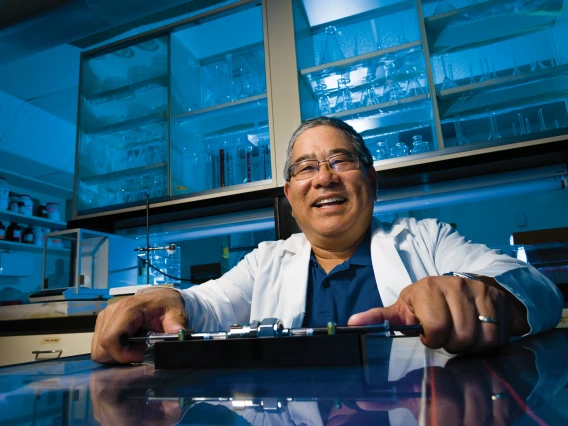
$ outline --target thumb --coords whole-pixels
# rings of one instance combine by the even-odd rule
[[[404,324],[399,315],[398,302],[386,308],[374,308],[351,316],[348,321],[348,325],[352,326],[380,324],[387,320],[394,325],[399,325]]]
[[[184,310],[181,310],[177,308],[172,308],[167,310],[162,320],[162,326],[165,333],[178,333],[182,329],[187,329],[188,325],[188,318]]]

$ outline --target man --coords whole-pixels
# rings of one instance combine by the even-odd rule
[[[134,346],[120,347],[119,340],[124,333],[131,335],[141,329],[172,333],[188,326],[197,330],[210,331],[229,328],[231,324],[269,317],[281,318],[287,327],[315,326],[334,318],[339,324],[357,325],[378,323],[388,319],[393,324],[422,324],[424,332],[419,339],[429,348],[444,348],[450,352],[476,352],[486,350],[507,342],[511,337],[537,333],[555,327],[560,317],[563,300],[556,286],[532,267],[507,256],[497,254],[482,245],[468,243],[448,225],[432,220],[403,219],[388,225],[382,224],[372,217],[377,179],[371,156],[361,137],[352,127],[337,119],[321,117],[304,122],[291,137],[284,171],[286,180],[284,188],[295,218],[303,232],[281,241],[263,243],[223,277],[181,292],[167,289],[153,289],[110,306],[99,314],[92,345],[92,359],[102,363],[143,361],[142,349]]]

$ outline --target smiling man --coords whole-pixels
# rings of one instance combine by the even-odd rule
[[[98,362],[138,362],[143,359],[142,348],[119,345],[120,336],[143,330],[174,333],[187,326],[202,331],[227,330],[231,324],[272,317],[281,318],[287,327],[318,326],[334,321],[341,325],[373,324],[388,320],[394,324],[422,324],[424,332],[419,339],[428,347],[445,349],[451,352],[478,352],[506,343],[511,337],[537,333],[554,327],[559,322],[563,300],[556,286],[529,265],[491,250],[483,245],[469,243],[449,226],[432,219],[427,220],[401,219],[391,224],[381,223],[372,216],[377,178],[371,155],[362,138],[352,127],[337,119],[321,117],[304,122],[291,137],[284,174],[286,180],[284,191],[291,204],[293,214],[303,232],[284,240],[262,243],[235,267],[220,278],[180,292],[166,289],[152,289],[109,306],[99,314],[92,346],[92,359]]]

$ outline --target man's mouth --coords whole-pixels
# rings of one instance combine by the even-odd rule
[[[346,198],[340,197],[329,197],[331,198],[322,199],[317,201],[313,206],[319,208],[324,208],[342,204],[346,202]]]

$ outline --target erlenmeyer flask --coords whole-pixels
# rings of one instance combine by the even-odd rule
[[[413,149],[409,152],[412,154],[417,154],[427,152],[429,152],[429,146],[427,141],[423,141],[421,135],[417,135],[413,136]]]
[[[444,77],[441,88],[441,90],[444,90],[453,88],[457,87],[457,85],[453,79],[453,70],[451,64],[446,65],[445,59],[445,55],[441,55],[441,61],[442,69]]]
[[[339,34],[335,26],[329,26],[325,28],[324,42],[322,51],[321,56],[320,64],[337,61],[346,58],[342,51],[339,44],[338,37]]]
[[[363,85],[363,89],[359,106],[364,107],[379,104],[380,100],[375,90],[375,88],[372,82],[373,76],[371,75],[367,75],[362,78]]]
[[[456,10],[454,6],[451,4],[449,0],[439,0],[434,11],[433,15],[437,15],[454,11]]]
[[[536,51],[534,45],[532,47],[532,51],[530,67],[531,71],[535,71],[537,70],[546,68],[546,67],[537,57]]]
[[[460,119],[459,115],[455,115],[454,119],[454,123],[456,132],[456,146],[466,145],[470,143],[468,139],[463,135],[461,127]]]
[[[500,139],[501,137],[498,131],[497,123],[496,118],[496,113],[492,112],[489,115],[490,129],[490,133],[488,137],[488,140],[493,140]]]
[[[394,101],[399,99],[403,97],[404,95],[399,83],[395,79],[395,66],[394,62],[388,62],[384,64],[385,78],[385,82],[381,99],[383,103],[384,102]]]
[[[317,85],[314,89],[316,95],[317,103],[316,107],[315,116],[322,116],[332,114],[332,111],[329,99],[326,93],[325,94],[325,89],[327,89],[327,84],[322,83]]]
[[[513,69],[512,76],[521,74],[521,72],[518,67],[516,57],[513,53]]]
[[[335,112],[340,112],[355,108],[353,103],[350,90],[347,84],[350,83],[350,79],[346,78],[339,78],[338,81],[338,93],[335,108]]]

